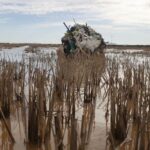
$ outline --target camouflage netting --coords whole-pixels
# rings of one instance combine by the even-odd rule
[[[90,27],[86,25],[75,24],[75,25],[70,28],[68,28],[65,23],[66,28],[67,27],[67,31],[62,39],[62,40],[64,51],[67,54],[73,53],[77,51],[78,50],[80,50],[93,53],[94,52],[98,51],[102,52],[106,45],[105,44],[104,40],[101,35],[101,34],[98,33]]]

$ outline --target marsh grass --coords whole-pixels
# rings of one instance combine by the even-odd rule
[[[31,144],[46,150],[51,149],[57,149],[61,150],[66,149],[75,150],[79,149],[82,150],[86,149],[86,145],[89,143],[95,117],[95,111],[97,92],[98,91],[101,79],[101,75],[105,67],[105,59],[104,54],[96,55],[87,55],[83,54],[66,57],[60,52],[56,60],[52,55],[42,55],[32,56],[28,59],[23,58],[21,62],[15,62],[7,61],[4,59],[0,61],[1,70],[0,75],[0,82],[1,86],[0,95],[1,108],[4,115],[4,119],[8,118],[9,121],[12,116],[16,116],[19,124],[19,132],[21,132],[21,124],[23,124],[24,137],[24,141],[27,145]],[[11,139],[15,139],[11,130],[11,126],[7,128]],[[83,110],[83,115],[78,112],[81,109]],[[82,115],[81,119],[77,118]]]
[[[42,55],[32,56],[28,59],[23,58],[21,62],[15,62],[7,61],[4,59],[0,60],[0,106],[4,117],[1,116],[1,120],[5,129],[8,133],[9,137],[13,144],[13,133],[8,122],[11,124],[11,117],[16,115],[20,129],[23,122],[24,139],[25,144],[29,146],[31,144],[44,150],[54,149],[61,150],[86,150],[90,140],[94,122],[98,96],[102,99],[99,101],[105,103],[106,113],[106,125],[110,126],[107,130],[108,132],[107,145],[106,149],[110,150],[117,148],[121,150],[145,150],[150,149],[150,136],[149,132],[150,108],[150,65],[148,62],[138,65],[130,65],[129,60],[121,61],[116,58],[106,60],[104,54],[85,55],[83,53],[71,56],[66,56],[59,52],[57,58],[57,59],[50,55]],[[6,119],[6,124],[2,121]]]
[[[105,97],[107,101],[106,108],[106,120],[109,121],[110,127],[108,134],[108,140],[110,144],[106,149],[112,149],[117,148],[121,150],[127,149],[128,150],[146,150],[150,148],[149,137],[149,114],[150,108],[149,104],[150,98],[149,90],[150,80],[150,70],[149,72],[150,64],[146,62],[140,65],[132,65],[127,61],[123,63],[117,60],[109,61],[109,64],[104,76],[106,85],[105,93],[107,93]]]

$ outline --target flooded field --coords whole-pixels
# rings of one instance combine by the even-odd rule
[[[124,150],[146,150],[150,149],[149,137],[150,101],[150,74],[149,67],[150,52],[139,49],[127,49],[123,50],[111,49],[106,49],[103,54],[89,56],[83,55],[79,55],[66,58],[63,54],[57,51],[57,47],[38,47],[34,48],[27,46],[7,48],[2,48],[0,52],[0,107],[1,120],[0,125],[0,149],[5,150],[93,150],[109,150],[113,149]]]

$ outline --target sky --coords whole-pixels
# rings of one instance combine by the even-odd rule
[[[68,26],[73,24],[73,18],[78,23],[84,24],[86,23],[98,32],[101,33],[105,41],[107,42],[119,44],[150,44],[150,0],[0,0],[0,42],[10,42],[25,43],[23,42],[32,43],[61,43],[61,38],[67,30],[63,24],[64,21]]]

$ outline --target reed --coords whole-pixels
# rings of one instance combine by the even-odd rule
[[[105,76],[105,82],[107,85],[107,91],[106,89],[107,96],[105,97],[107,100],[107,107],[106,116],[110,118],[110,129],[108,139],[111,144],[110,149],[114,149],[116,147],[121,150],[123,149],[134,150],[139,150],[143,149],[145,150],[149,148],[149,100],[150,102],[149,95],[149,88],[150,78],[149,65],[147,62],[140,65],[131,65],[126,61],[122,66],[118,65],[121,63],[116,60],[110,61]],[[110,116],[107,115],[110,114]]]
[[[20,106],[25,136],[25,142],[29,144],[29,143],[39,147],[45,147],[46,150],[51,148],[61,150],[66,149],[75,150],[82,149],[80,150],[86,149],[86,145],[89,143],[94,121],[95,117],[95,111],[97,94],[101,80],[101,75],[105,67],[105,59],[104,54],[94,55],[77,54],[77,55],[67,57],[60,53],[56,61],[52,55],[38,55],[29,57],[29,59],[24,59],[20,62],[9,62],[5,60],[1,61],[0,83],[1,87],[0,92],[0,100],[2,111],[5,117],[19,113],[18,105]],[[83,109],[83,114],[78,113],[79,109]],[[83,116],[80,120],[79,116]],[[12,135],[10,129],[10,135]]]

